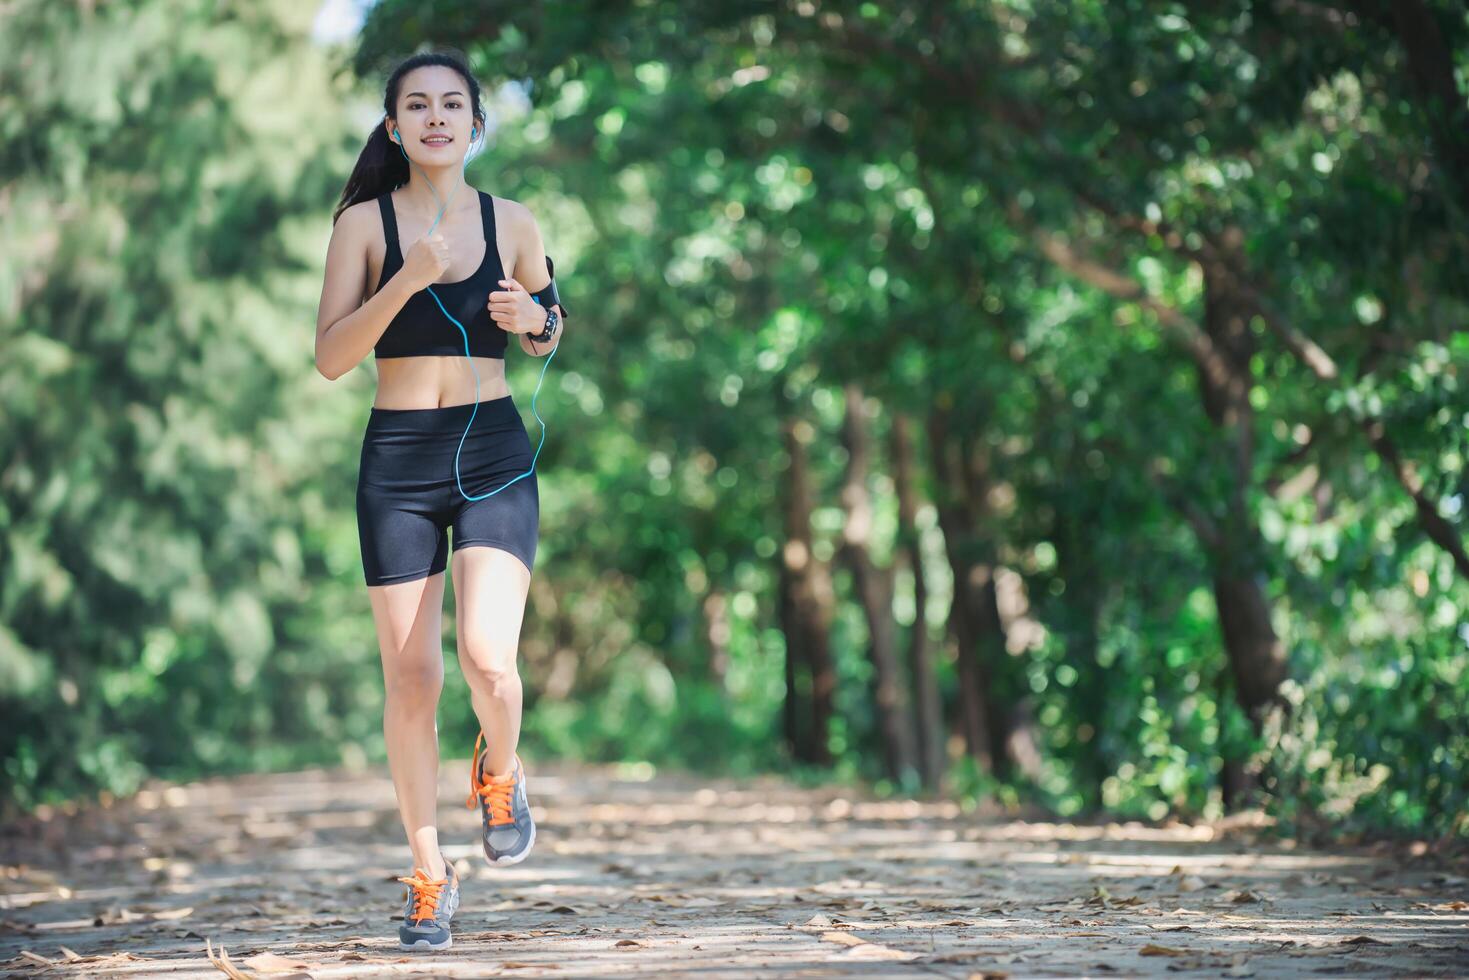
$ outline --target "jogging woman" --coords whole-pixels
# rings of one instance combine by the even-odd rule
[[[384,732],[390,769],[412,859],[399,942],[403,949],[445,949],[451,944],[450,921],[459,903],[459,878],[440,850],[436,821],[438,753],[435,711],[444,680],[440,637],[445,571],[452,555],[458,655],[481,729],[472,752],[469,806],[481,808],[485,857],[493,864],[516,864],[530,852],[535,833],[517,749],[523,700],[515,655],[537,546],[539,499],[531,443],[505,380],[504,359],[510,337],[531,357],[548,357],[560,341],[561,316],[540,229],[527,206],[468,187],[463,175],[467,150],[486,133],[479,85],[458,55],[431,51],[398,64],[385,85],[384,117],[363,148],[334,215],[317,324],[315,358],[319,373],[334,381],[373,353],[379,379],[362,444],[356,502],[363,568],[380,648],[385,684]]]

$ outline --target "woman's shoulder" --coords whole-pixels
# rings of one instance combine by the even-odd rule
[[[369,198],[349,206],[343,210],[337,220],[337,224],[350,230],[359,231],[367,229],[370,222],[375,225],[379,219],[379,204],[377,198]]]
[[[536,239],[540,233],[538,223],[531,209],[524,203],[503,197],[493,197],[497,224],[502,234],[507,233],[515,238],[525,238]]]
[[[512,222],[524,222],[532,219],[531,211],[526,205],[518,201],[499,195],[495,195],[485,191],[480,191],[493,200],[497,216]]]

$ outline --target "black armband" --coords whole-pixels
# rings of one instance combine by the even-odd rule
[[[560,305],[562,319],[569,318],[569,312],[559,298],[554,277],[554,265],[551,258],[547,256],[548,273],[552,276],[550,283],[541,290],[531,294],[539,304],[548,309],[554,305]]]

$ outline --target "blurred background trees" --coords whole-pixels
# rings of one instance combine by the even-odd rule
[[[1464,553],[1469,283],[1469,19],[1451,2],[1359,3],[677,3],[524,5],[381,0],[343,43],[313,35],[315,9],[165,0],[131,5],[15,4],[6,16],[0,317],[0,702],[6,798],[19,805],[209,770],[380,760],[381,683],[351,508],[361,430],[372,396],[371,363],[333,386],[310,369],[312,327],[332,204],[372,124],[387,68],[420,45],[454,45],[471,57],[492,107],[488,150],[468,166],[470,183],[535,210],[575,319],[534,407],[544,419],[542,552],[522,640],[528,753],[809,776],[1159,820],[1261,804],[1285,822],[1469,833],[1469,560]],[[467,755],[475,722],[452,686],[440,713],[446,755]],[[511,385],[527,423],[540,362],[510,360]]]

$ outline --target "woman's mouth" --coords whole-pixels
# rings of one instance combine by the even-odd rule
[[[430,145],[445,145],[453,141],[451,137],[437,135],[428,137],[422,138],[421,142]]]

